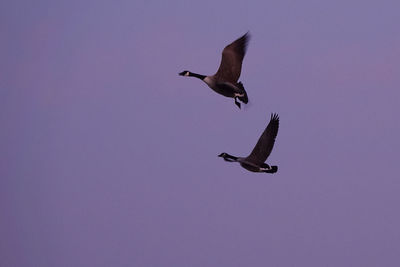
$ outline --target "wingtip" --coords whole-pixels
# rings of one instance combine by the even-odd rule
[[[279,115],[276,113],[271,113],[271,117],[270,120],[273,121],[279,121]]]
[[[247,31],[243,36],[242,38],[244,39],[244,52],[246,53],[247,51],[251,36],[249,31]]]
[[[247,31],[243,36],[243,38],[245,38],[246,45],[247,47],[249,40],[250,42],[251,36],[250,31]]]

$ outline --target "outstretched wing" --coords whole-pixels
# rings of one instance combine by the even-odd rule
[[[217,79],[235,84],[239,78],[241,73],[242,62],[247,48],[247,44],[250,37],[249,33],[247,33],[235,41],[225,47],[222,53],[222,57],[220,65],[218,70],[215,75]]]
[[[256,164],[259,165],[263,164],[270,154],[273,148],[278,131],[279,125],[279,118],[277,114],[271,114],[271,118],[268,125],[262,134],[254,148],[251,153],[246,159],[247,160]]]

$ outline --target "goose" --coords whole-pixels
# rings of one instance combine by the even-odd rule
[[[268,125],[260,137],[257,143],[251,153],[246,158],[242,157],[237,157],[230,155],[227,153],[222,153],[217,157],[222,157],[225,161],[232,162],[238,162],[244,168],[252,172],[276,173],[279,167],[275,166],[269,166],[268,164],[264,163],[270,154],[273,148],[277,134],[279,126],[279,118],[277,114],[271,114],[271,118]]]
[[[241,109],[241,104],[237,100],[237,99],[246,104],[248,103],[248,96],[241,82],[237,82],[241,73],[242,62],[245,54],[250,36],[248,32],[230,44],[223,49],[221,62],[218,70],[214,75],[208,76],[199,74],[186,70],[179,73],[180,76],[195,77],[205,82],[213,91],[224,96],[234,98],[236,105]]]

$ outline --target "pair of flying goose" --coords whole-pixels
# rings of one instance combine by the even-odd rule
[[[242,62],[246,52],[248,42],[250,37],[248,33],[247,33],[224,48],[222,54],[222,59],[219,68],[215,74],[210,76],[203,75],[191,72],[186,70],[178,74],[182,76],[195,77],[203,81],[214,91],[224,96],[234,98],[235,103],[240,109],[241,107],[239,100],[246,105],[248,102],[248,97],[242,83],[238,82],[241,72]],[[236,157],[224,152],[218,156],[221,157],[226,161],[231,162],[238,162],[244,168],[250,171],[255,172],[273,173],[277,172],[278,166],[270,166],[265,163],[273,148],[279,127],[279,118],[277,114],[272,114],[268,125],[262,134],[257,143],[248,157]]]

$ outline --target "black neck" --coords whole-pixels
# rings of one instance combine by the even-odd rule
[[[189,72],[189,76],[195,77],[200,79],[203,80],[205,80],[203,79],[207,76],[198,74],[197,73]]]
[[[238,158],[234,156],[227,154],[226,154],[224,158],[224,160],[228,161],[233,162],[237,161]]]

